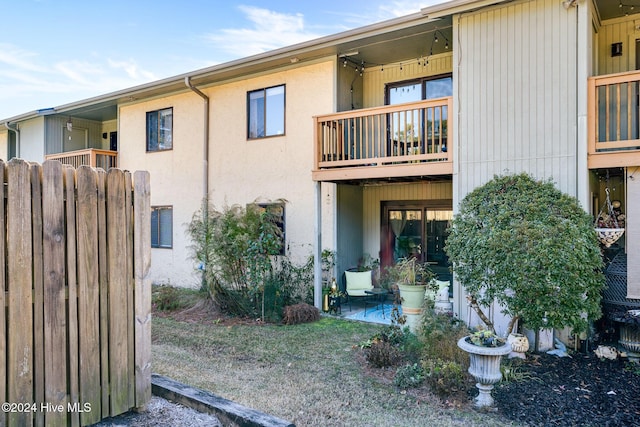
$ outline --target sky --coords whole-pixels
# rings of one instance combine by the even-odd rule
[[[39,109],[54,107],[173,76],[259,53],[420,11],[422,7],[441,3],[445,0],[299,0],[243,0],[236,2],[213,0],[183,0],[179,2],[163,0],[0,0],[2,19],[0,23],[0,121]]]

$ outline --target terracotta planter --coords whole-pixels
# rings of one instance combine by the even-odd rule
[[[398,288],[400,293],[402,310],[402,314],[406,316],[406,324],[412,332],[415,332],[419,324],[423,311],[423,306],[425,297],[426,285],[410,285],[398,284]]]
[[[457,343],[459,347],[470,355],[470,366],[468,371],[474,378],[477,382],[476,386],[479,390],[479,394],[474,400],[476,407],[482,407],[493,406],[494,402],[491,392],[495,384],[499,382],[502,378],[500,367],[502,356],[508,354],[512,351],[511,344],[507,342],[503,345],[498,347],[484,347],[475,345],[468,341],[468,337],[463,337]]]

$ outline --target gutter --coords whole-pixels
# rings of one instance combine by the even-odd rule
[[[190,78],[188,75],[184,80],[187,87],[198,95],[204,99],[204,126],[203,133],[204,131],[203,152],[203,203],[206,203],[206,199],[208,198],[209,186],[209,168],[208,164],[209,152],[209,97],[201,91],[191,84]]]
[[[10,131],[11,131],[15,132],[16,136],[16,157],[20,157],[20,131],[17,125],[18,124],[10,124],[10,122],[5,122],[5,127]],[[15,127],[10,127],[13,126]]]

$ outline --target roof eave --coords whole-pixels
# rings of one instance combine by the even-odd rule
[[[422,8],[420,13],[425,17],[434,18],[440,18],[460,13],[472,11],[480,8],[514,0],[453,0],[450,1],[423,8]]]

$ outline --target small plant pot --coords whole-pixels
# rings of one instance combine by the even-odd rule
[[[468,371],[477,382],[476,386],[479,390],[479,394],[474,400],[476,407],[488,407],[493,406],[494,402],[491,392],[495,384],[499,382],[502,378],[500,367],[502,356],[509,354],[512,350],[511,344],[507,342],[503,345],[498,347],[487,347],[474,345],[468,339],[468,337],[463,337],[457,343],[458,347],[470,354],[470,365]]]

